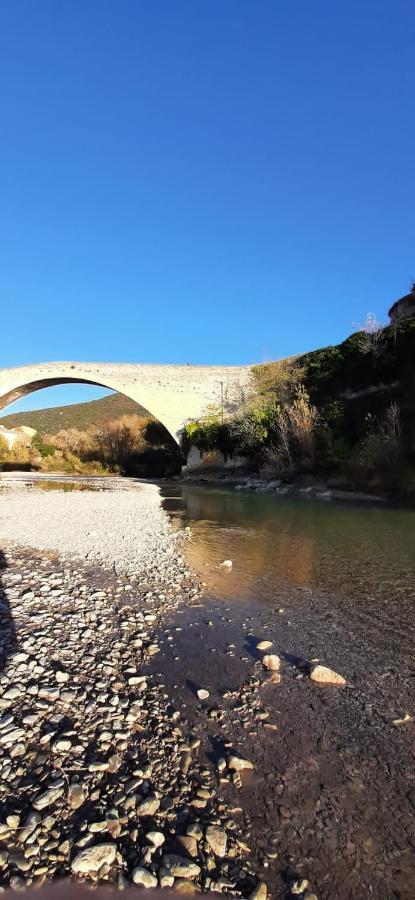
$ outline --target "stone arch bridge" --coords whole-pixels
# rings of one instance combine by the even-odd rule
[[[212,405],[219,406],[226,412],[230,412],[247,396],[249,389],[251,368],[247,366],[211,366],[98,363],[74,362],[52,362],[0,369],[0,409],[30,393],[51,386],[70,383],[81,383],[97,385],[122,393],[138,403],[165,425],[178,443],[185,423],[205,415]]]

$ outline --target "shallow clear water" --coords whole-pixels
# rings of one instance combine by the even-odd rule
[[[282,497],[270,494],[227,491],[188,485],[176,486],[163,490],[165,508],[182,524],[191,526],[193,537],[188,549],[191,563],[215,592],[224,596],[270,603],[285,589],[331,591],[333,595],[353,600],[354,604],[363,605],[365,599],[381,598],[383,607],[399,602],[407,614],[415,601],[415,510],[376,505]],[[221,569],[219,563],[231,558],[233,565],[231,571]]]
[[[129,480],[117,477],[53,474],[49,475],[33,473],[29,474],[16,471],[12,473],[0,473],[0,490],[7,490],[10,485],[20,485],[34,490],[49,491],[60,491],[67,492],[90,491],[132,490],[137,483],[133,478]]]
[[[257,640],[267,638],[281,659],[281,685],[259,687],[259,695],[277,730],[270,735],[258,727],[243,733],[234,719],[232,732],[226,719],[226,736],[256,766],[256,781],[243,795],[243,805],[250,813],[255,845],[262,848],[265,834],[278,849],[278,858],[264,874],[268,882],[288,860],[307,861],[301,871],[312,881],[318,897],[360,900],[364,897],[412,899],[415,895],[413,852],[414,799],[410,791],[414,781],[415,686],[415,511],[379,506],[263,494],[219,490],[185,485],[168,489],[165,505],[180,525],[190,526],[192,537],[184,552],[209,586],[202,605],[177,617],[183,629],[172,653],[167,682],[175,681],[175,698],[192,707],[184,686],[194,681],[210,690],[210,702],[221,709],[228,690],[239,695],[236,710],[247,708],[239,702],[248,686]],[[317,687],[304,675],[313,659],[343,675],[347,682],[346,689]],[[278,882],[272,896],[286,896],[285,886]],[[392,724],[407,715],[414,718],[404,727]],[[232,560],[232,569],[219,568],[224,559]],[[201,713],[196,707],[194,718],[197,726]],[[217,741],[217,724],[211,742]]]

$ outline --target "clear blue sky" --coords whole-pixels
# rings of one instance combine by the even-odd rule
[[[290,354],[343,339],[370,310],[383,319],[392,300],[406,292],[415,273],[415,3],[411,0],[284,0],[0,0],[0,366],[59,359],[211,363],[247,363]],[[25,405],[44,405],[63,394],[52,388],[48,394],[35,394]],[[65,402],[91,396],[84,389],[70,387]]]

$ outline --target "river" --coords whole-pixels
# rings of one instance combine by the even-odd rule
[[[177,483],[163,488],[164,504],[178,527],[191,527],[191,538],[186,557],[207,586],[203,609],[182,611],[176,622],[181,629],[172,657],[165,646],[163,662],[167,683],[174,682],[175,700],[185,705],[195,725],[210,732],[211,746],[227,746],[220,731],[256,763],[257,777],[241,791],[246,825],[277,896],[283,896],[291,877],[300,875],[309,878],[319,898],[413,898],[415,894],[415,808],[414,723],[394,725],[406,715],[415,716],[415,511],[376,504],[359,504],[220,490]],[[250,715],[252,672],[259,677],[257,639],[269,638],[282,659],[282,685],[258,689],[274,731],[266,731],[257,717]],[[233,692],[234,719],[226,713],[226,726],[204,720],[190,689],[196,684],[209,688],[212,707],[226,708],[228,692]],[[347,688],[317,688],[307,679],[306,664],[315,658],[347,678]],[[224,560],[232,560],[232,568],[221,567]]]

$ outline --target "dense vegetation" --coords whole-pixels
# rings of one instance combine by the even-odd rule
[[[92,425],[83,431],[75,427],[60,430],[54,434],[44,435],[38,432],[31,441],[21,440],[10,449],[0,435],[0,468],[36,469],[45,472],[60,472],[80,474],[109,474],[114,473],[139,476],[161,476],[175,474],[181,468],[181,457],[179,449],[165,428],[153,418],[134,415],[125,415],[113,420],[107,420],[98,425]]]
[[[202,421],[190,423],[185,430],[183,445],[185,452],[193,443],[206,455],[220,451],[226,456],[241,455],[246,457],[251,468],[288,481],[300,478],[323,479],[339,486],[361,488],[415,497],[415,317],[384,328],[377,327],[355,333],[341,344],[321,349],[290,360],[269,363],[253,367],[253,394],[236,414],[226,417],[221,410],[214,410]]]

